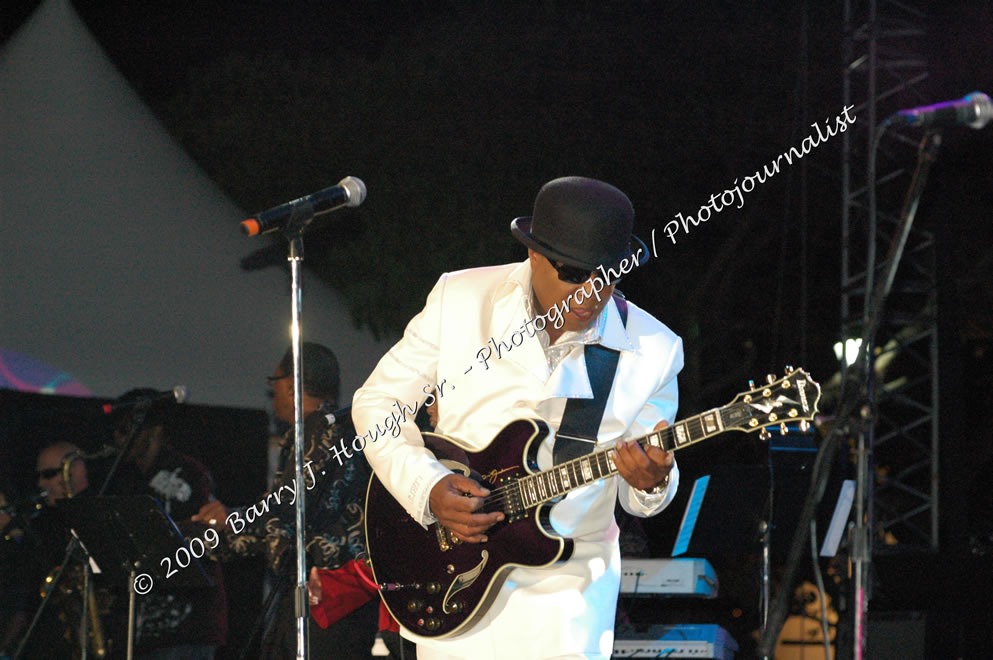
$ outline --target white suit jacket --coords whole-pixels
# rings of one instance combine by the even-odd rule
[[[556,429],[569,397],[592,398],[582,347],[577,345],[551,372],[537,337],[511,338],[526,322],[525,297],[530,294],[530,263],[519,263],[443,274],[429,295],[424,308],[408,325],[403,337],[382,359],[353,400],[352,417],[359,435],[384,424],[400,407],[423,403],[430,391],[439,404],[438,432],[455,437],[472,449],[482,449],[510,420],[539,417]],[[543,569],[515,568],[484,619],[458,638],[428,639],[408,635],[417,642],[453,656],[478,659],[517,660],[583,653],[592,658],[610,658],[620,569],[618,529],[613,516],[616,498],[628,512],[642,516],[653,515],[670,503],[678,486],[678,470],[674,468],[664,494],[646,495],[615,476],[576,490],[553,508],[551,520],[557,531],[576,541],[572,558],[556,567]],[[677,407],[677,374],[683,366],[682,340],[663,324],[630,302],[626,328],[613,301],[604,308],[605,322],[600,344],[621,351],[613,385],[600,426],[598,449],[619,439],[649,434],[660,419],[673,423]],[[365,446],[364,453],[379,478],[416,521],[426,525],[434,521],[428,506],[429,490],[449,472],[425,447],[409,414],[407,422]],[[552,467],[551,441],[545,441],[539,451],[539,468]],[[503,341],[511,350],[493,350]]]

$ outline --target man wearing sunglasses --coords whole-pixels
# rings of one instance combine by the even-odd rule
[[[343,465],[327,461],[328,453],[321,447],[348,434],[353,430],[346,410],[339,410],[337,404],[340,385],[340,366],[332,349],[313,342],[302,343],[303,375],[302,407],[305,444],[303,462],[311,466],[304,470],[304,483],[295,483],[294,437],[292,427],[283,436],[276,477],[270,489],[250,506],[229,509],[217,499],[201,507],[193,519],[218,528],[225,542],[216,551],[223,560],[264,554],[274,580],[267,627],[262,636],[259,658],[266,660],[289,660],[296,657],[296,617],[293,596],[295,569],[295,497],[306,496],[306,553],[310,568],[338,569],[352,561],[365,559],[363,524],[364,495],[369,479],[369,467],[360,461]],[[368,657],[377,630],[378,602],[372,592],[361,592],[355,596],[352,607],[339,610],[340,618],[321,626],[309,616],[308,647],[311,658]],[[292,348],[286,350],[272,375],[265,378],[273,392],[272,404],[275,418],[284,425],[292,425],[295,416]]]
[[[658,320],[613,292],[618,277],[645,263],[649,255],[644,243],[632,235],[634,210],[625,193],[599,180],[568,176],[544,184],[536,197],[532,216],[514,219],[511,233],[529,249],[526,261],[444,274],[429,294],[425,306],[353,398],[353,419],[359,434],[371,430],[395,402],[424,402],[426,387],[446,380],[450,389],[437,398],[438,432],[458,439],[473,452],[485,448],[505,425],[518,418],[539,418],[558,431],[572,401],[600,403],[597,414],[581,424],[593,429],[578,455],[613,444],[618,475],[574,489],[551,509],[551,523],[558,533],[576,542],[570,559],[547,568],[514,567],[479,622],[451,637],[405,634],[418,643],[419,660],[435,658],[515,659],[542,658],[610,658],[620,567],[615,501],[633,515],[652,516],[671,502],[679,481],[672,455],[654,446],[645,450],[629,440],[661,428],[674,419],[677,405],[677,375],[683,364],[682,340]],[[428,451],[412,423],[406,422],[399,437],[384,437],[365,445],[364,453],[381,481],[415,521],[425,527],[438,520],[459,542],[478,543],[485,550],[488,529],[504,518],[503,512],[480,512],[487,490],[471,479],[453,473]],[[553,432],[538,446],[537,463],[542,470],[564,462],[558,447],[584,441],[556,438]],[[605,352],[617,355],[610,369],[588,373],[587,362],[596,363]],[[500,349],[484,361],[476,357],[486,345]]]
[[[77,495],[88,487],[88,479],[87,468],[80,455],[79,449],[67,441],[58,441],[42,449],[37,458],[37,483],[40,489],[47,492],[45,503],[49,506],[54,506],[57,500],[66,498],[70,494]],[[65,480],[66,473],[64,466],[68,463],[69,484]]]

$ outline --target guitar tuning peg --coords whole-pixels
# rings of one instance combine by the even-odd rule
[[[792,365],[786,365],[785,370],[785,374],[787,377],[794,372],[794,369]]]
[[[754,389],[755,387],[755,381],[751,379],[749,379],[748,384],[749,389]]]
[[[769,441],[771,438],[771,434],[766,427],[760,431],[759,436],[760,440],[765,441]]]
[[[810,426],[810,424],[808,420],[804,419],[805,420],[801,420],[799,427],[801,432],[805,433],[809,430]]]
[[[768,384],[771,384],[775,382],[776,378],[773,374],[767,374],[766,379]]]
[[[787,434],[787,427],[785,423],[786,422],[782,423],[781,423],[779,428],[781,436],[786,436]]]

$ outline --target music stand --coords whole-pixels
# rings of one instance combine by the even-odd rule
[[[159,588],[181,588],[213,587],[213,581],[190,551],[190,565],[171,571],[162,560],[167,557],[176,560],[175,553],[180,546],[190,550],[183,535],[156,499],[147,495],[118,497],[105,496],[72,498],[59,501],[59,507],[64,509],[69,526],[99,573],[105,573],[113,582],[126,584],[129,592],[129,605],[127,659],[133,658],[136,588],[144,595],[158,584]],[[142,579],[136,587],[136,578]]]
[[[766,467],[735,465],[731,466],[716,466],[711,474],[698,478],[694,483],[672,553],[674,557],[689,552],[692,557],[732,551],[739,551],[753,540],[768,499],[768,476]]]
[[[843,482],[819,555],[823,557],[836,557],[838,547],[849,517],[855,496],[856,486],[855,480],[850,479]]]

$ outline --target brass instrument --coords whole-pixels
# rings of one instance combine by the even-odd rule
[[[108,643],[105,637],[101,612],[109,611],[108,602],[98,603],[88,566],[79,563],[66,567],[64,575],[58,586],[58,592],[52,595],[59,618],[66,626],[66,639],[75,648],[82,649],[84,643],[95,658],[106,658],[108,653]],[[73,497],[70,470],[74,461],[82,458],[76,451],[64,457],[62,461],[62,476],[66,489],[67,497]],[[55,568],[45,577],[40,590],[42,599],[52,588],[59,568]],[[80,625],[83,613],[81,609],[85,610],[88,623],[88,640],[83,640]],[[77,607],[75,599],[76,594],[82,594],[85,601],[81,599]]]
[[[75,595],[85,593],[87,600],[86,605],[88,624],[89,650],[95,658],[106,658],[108,653],[108,644],[104,634],[101,612],[109,611],[108,602],[99,602],[93,584],[87,580],[82,566],[78,564],[66,568],[66,572],[58,586],[58,590],[52,597],[59,618],[66,626],[65,638],[75,648],[81,648],[83,642],[79,625],[81,614],[80,608],[81,602],[75,601]],[[58,569],[56,568],[45,577],[40,590],[42,599],[51,589]]]

